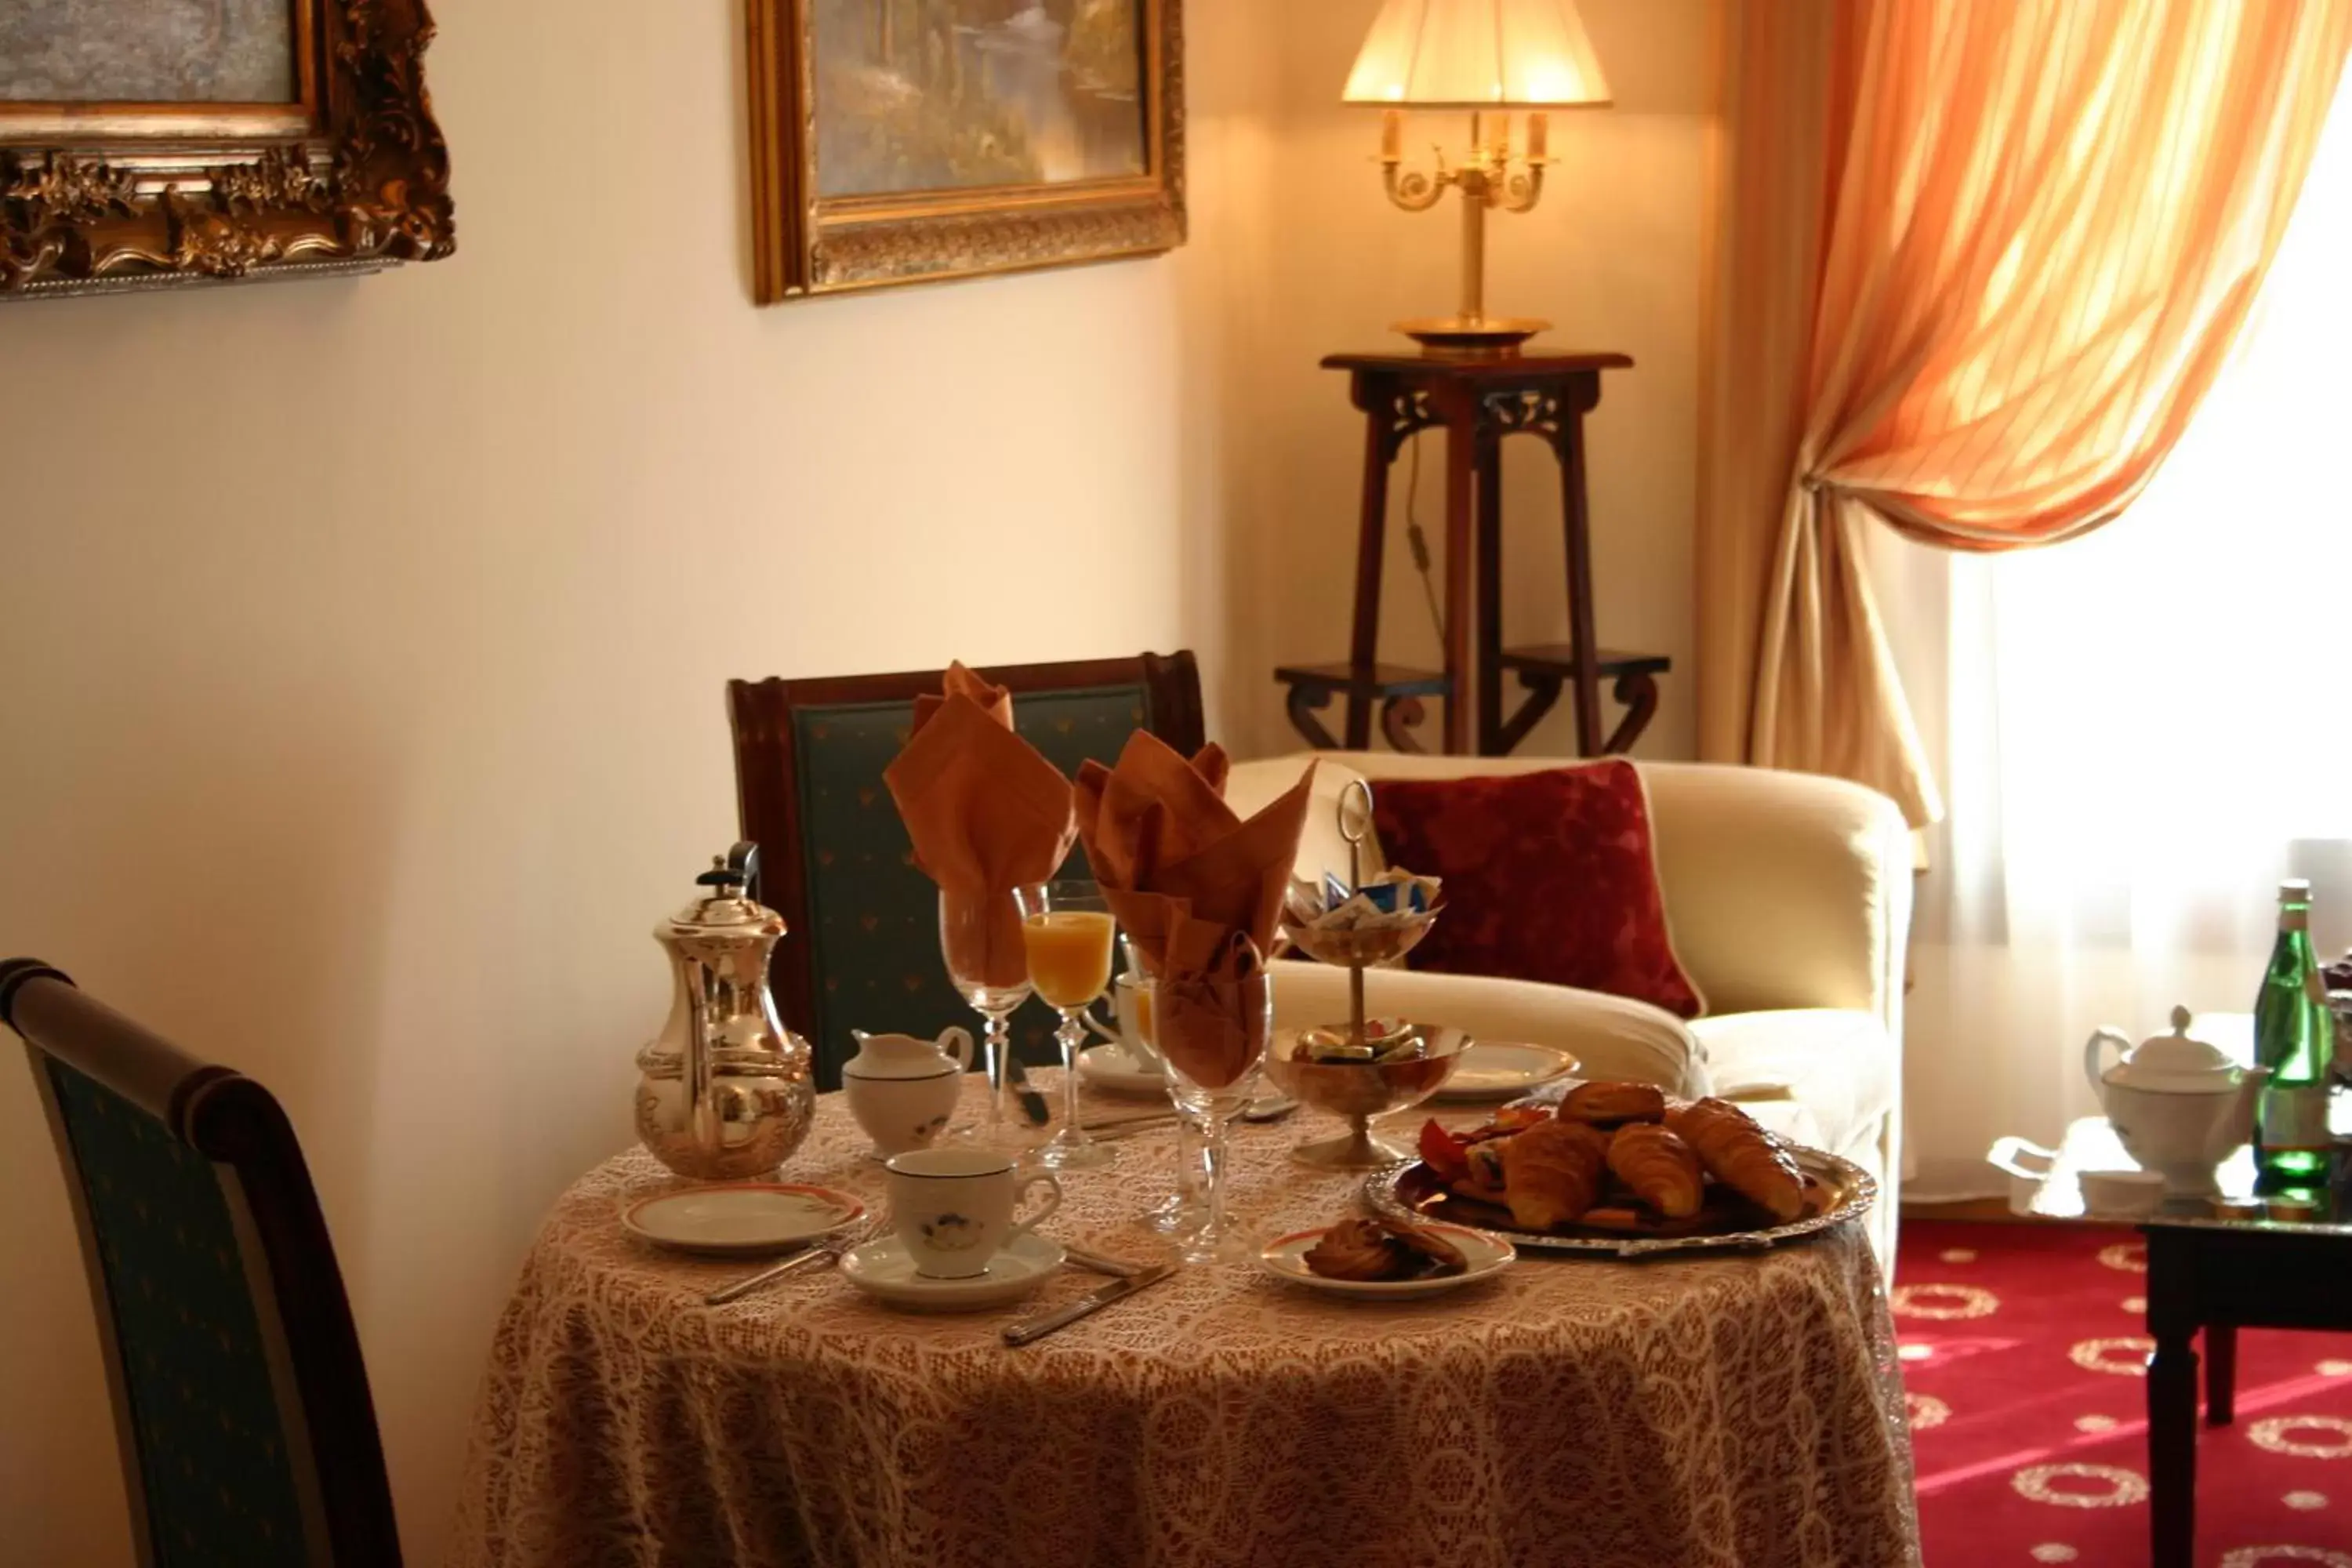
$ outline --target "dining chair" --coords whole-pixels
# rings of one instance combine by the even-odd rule
[[[137,1551],[142,1568],[236,1563],[241,1568],[397,1568],[401,1559],[389,1486],[365,1369],[334,1253],[298,1142],[284,1111],[265,1087],[225,1067],[202,1062],[80,992],[64,973],[35,960],[0,962],[0,1019],[23,1037],[64,1169],[104,1353]]]
[[[950,1025],[974,1026],[978,1018],[950,987],[939,952],[937,889],[914,863],[910,843],[881,775],[908,737],[915,698],[940,690],[942,670],[795,680],[732,681],[728,688],[742,837],[761,846],[760,899],[782,915],[789,928],[772,962],[771,984],[784,1020],[814,1047],[821,1089],[838,1088],[841,1065],[853,1053],[850,1028],[934,1037]],[[992,668],[976,673],[1013,692],[1017,730],[1052,763],[1073,776],[1086,760],[1113,763],[1133,731],[1145,729],[1188,755],[1204,742],[1198,665],[1189,650],[1171,655]],[[1014,1026],[1017,1052],[1025,1061],[1056,1060],[1045,1015],[1030,1007]],[[1082,848],[1075,851],[1065,876],[1086,876]]]

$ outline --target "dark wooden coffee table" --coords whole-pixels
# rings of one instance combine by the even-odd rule
[[[2154,1568],[2191,1568],[2194,1541],[2199,1334],[2203,1333],[2207,1422],[2226,1426],[2233,1418],[2236,1331],[2241,1327],[2352,1331],[2352,1222],[2289,1223],[2262,1218],[2218,1218],[2207,1203],[2169,1201],[2158,1213],[2135,1219],[2086,1214],[2075,1177],[2079,1171],[2133,1168],[2103,1117],[2073,1123],[2054,1164],[2031,1207],[2036,1216],[2058,1220],[2137,1224],[2147,1239],[2148,1331],[2155,1342],[2147,1379],[2152,1554]],[[2252,1193],[2252,1159],[2243,1152],[2220,1173],[2223,1197],[2243,1197]]]

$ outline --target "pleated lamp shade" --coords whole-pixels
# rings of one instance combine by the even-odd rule
[[[1349,104],[1459,108],[1605,106],[1610,100],[1608,85],[1572,0],[1385,0],[1342,94]]]

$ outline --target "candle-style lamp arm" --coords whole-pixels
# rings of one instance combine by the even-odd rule
[[[1436,205],[1454,182],[1454,173],[1446,167],[1441,152],[1438,169],[1434,174],[1419,170],[1404,170],[1400,155],[1389,154],[1382,158],[1384,185],[1390,201],[1406,212],[1425,212]]]
[[[1496,204],[1513,214],[1525,214],[1534,209],[1539,203],[1542,195],[1545,170],[1553,160],[1531,158],[1523,172],[1511,174],[1501,183],[1496,194]]]
[[[1542,114],[1529,115],[1525,153],[1514,155],[1509,113],[1473,115],[1470,149],[1459,163],[1450,163],[1442,146],[1435,149],[1435,173],[1404,167],[1404,113],[1392,108],[1384,117],[1381,160],[1385,192],[1393,205],[1414,214],[1433,209],[1450,191],[1460,191],[1463,199],[1461,306],[1457,315],[1447,321],[1400,324],[1426,344],[1475,348],[1514,344],[1547,325],[1538,321],[1490,321],[1485,311],[1486,218],[1490,208],[1523,215],[1539,204],[1549,156],[1549,124]]]

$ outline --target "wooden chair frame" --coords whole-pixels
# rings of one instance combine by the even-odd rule
[[[732,681],[729,687],[741,837],[761,845],[761,885],[754,895],[783,916],[789,929],[772,966],[771,985],[787,1025],[803,1033],[814,1027],[816,983],[812,917],[802,844],[801,791],[793,715],[800,708],[906,701],[940,690],[943,670],[793,680]],[[1146,690],[1158,737],[1189,756],[1205,741],[1197,661],[1189,650],[1171,655],[989,668],[975,672],[1015,696],[1108,686],[1139,686]]]
[[[282,1109],[265,1087],[223,1066],[204,1063],[80,992],[65,973],[35,959],[0,962],[0,1020],[23,1037],[64,1169],[104,1353],[139,1561],[146,1568],[157,1560],[107,1278],[74,1154],[44,1056],[62,1061],[157,1120],[173,1135],[214,1163],[239,1238],[314,1560],[336,1568],[399,1568],[401,1557],[389,1484],[363,1359],[333,1248],[299,1142]]]

